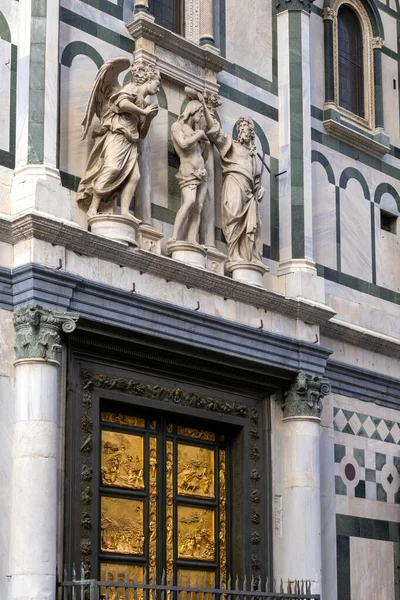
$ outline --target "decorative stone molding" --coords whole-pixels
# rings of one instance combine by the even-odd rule
[[[282,12],[287,10],[292,11],[305,11],[309,13],[311,12],[311,6],[315,0],[278,0],[276,5],[277,13]]]
[[[384,46],[384,42],[385,43],[383,39],[379,37],[374,37],[376,38],[372,38],[371,42],[372,46],[372,49],[380,49]]]
[[[321,402],[322,398],[330,393],[331,387],[329,380],[327,378],[319,376],[309,376],[301,371],[296,377],[290,388],[284,393],[284,419],[291,418],[309,418],[320,419],[320,415],[322,408]]]
[[[51,309],[46,309],[36,306],[27,306],[17,310],[14,314],[14,326],[16,333],[16,340],[15,351],[17,360],[37,358],[51,360],[56,360],[58,352],[61,348],[61,330],[66,333],[70,333],[75,330],[78,315],[74,313],[61,312]]]
[[[335,12],[333,8],[329,7],[325,7],[322,11],[322,15],[324,20],[331,20],[333,21],[335,17]]]

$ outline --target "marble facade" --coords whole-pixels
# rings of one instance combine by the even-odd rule
[[[214,46],[204,33],[212,20],[200,21],[206,0],[186,0],[185,39],[163,29],[149,14],[135,13],[132,0],[4,0],[0,7],[0,379],[0,513],[6,526],[0,528],[0,598],[6,600],[54,600],[55,571],[63,566],[66,534],[64,525],[66,414],[72,346],[62,330],[58,366],[40,354],[16,361],[13,313],[29,304],[76,315],[78,334],[115,340],[148,339],[212,359],[217,353],[223,363],[265,374],[257,392],[270,411],[271,458],[262,475],[270,480],[271,521],[266,520],[266,537],[270,537],[275,561],[259,570],[279,580],[309,579],[322,600],[399,600],[400,513],[400,167],[398,7],[393,0],[377,6],[384,34],[382,81],[384,126],[390,138],[391,150],[381,158],[335,137],[324,129],[325,63],[323,1],[283,3],[213,0]],[[242,115],[254,121],[256,153],[265,157],[261,183],[266,192],[259,207],[264,273],[261,287],[235,280],[224,269],[227,254],[221,207],[222,175],[218,151],[210,151],[209,210],[213,223],[199,223],[204,242],[202,268],[168,257],[167,246],[181,201],[176,177],[180,164],[171,139],[171,127],[187,105],[185,87],[220,96],[214,115],[224,131],[237,138],[235,124]],[[158,113],[139,149],[141,178],[132,211],[143,224],[137,227],[135,249],[89,230],[86,212],[77,204],[77,190],[93,145],[92,137],[80,142],[80,126],[94,78],[103,63],[120,55],[130,60],[144,59],[161,70],[161,88],[157,97]],[[331,379],[331,392],[322,398],[322,413],[284,416],[285,394],[298,373]],[[30,479],[25,474],[36,473],[47,486],[47,495]],[[395,224],[390,232],[381,227],[385,214]],[[128,70],[118,76],[121,86],[128,81]],[[99,364],[108,357],[96,349]]]

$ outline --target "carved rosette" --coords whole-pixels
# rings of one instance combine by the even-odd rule
[[[93,477],[93,445],[92,436],[93,428],[91,391],[96,388],[118,391],[153,400],[221,413],[239,417],[248,420],[249,440],[248,438],[250,470],[247,481],[249,486],[252,506],[251,523],[251,537],[252,551],[251,555],[252,575],[257,582],[260,575],[260,559],[259,555],[261,536],[260,532],[261,520],[259,503],[261,478],[258,465],[260,460],[259,437],[259,424],[258,409],[234,402],[228,402],[218,398],[202,396],[192,392],[187,392],[176,388],[172,389],[153,384],[139,382],[134,380],[108,376],[97,373],[83,372],[82,377],[83,400],[81,430],[81,532],[80,552],[82,564],[86,573],[90,573],[92,557],[91,542],[92,529],[91,512]],[[173,463],[172,442],[167,442],[166,480],[167,494],[166,505],[167,503],[166,526],[167,536],[173,536],[172,522],[172,475]],[[221,534],[226,537],[226,520],[225,507],[221,506]],[[166,555],[168,582],[173,566],[173,554]],[[221,468],[219,475],[219,485],[223,488],[225,484],[225,469]],[[226,554],[220,556],[222,573],[226,564]],[[225,451],[221,449],[220,464],[225,465]]]
[[[320,415],[322,408],[322,398],[330,393],[331,387],[329,380],[321,376],[310,376],[301,372],[296,377],[290,388],[284,393],[284,418],[308,417],[309,418],[320,419]]]
[[[72,333],[75,329],[78,318],[78,314],[57,311],[52,309],[46,309],[36,306],[26,306],[14,312],[14,326],[16,333],[16,339],[15,352],[17,360],[26,359],[33,359],[37,358],[49,360],[56,360],[58,352],[61,348],[61,330],[65,333]]]

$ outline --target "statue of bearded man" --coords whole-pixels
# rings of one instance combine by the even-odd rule
[[[220,124],[214,119],[203,101],[203,109],[207,126],[206,135],[219,151],[223,177],[222,194],[222,227],[227,245],[228,260],[226,265],[227,271],[231,272],[240,267],[259,270],[262,274],[266,269],[262,262],[262,251],[261,222],[258,209],[258,204],[262,199],[265,191],[261,184],[261,176],[256,163],[255,131],[253,120],[249,117],[239,119],[236,124],[239,139],[235,140],[231,136],[223,131]]]

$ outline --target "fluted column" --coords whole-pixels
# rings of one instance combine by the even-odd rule
[[[13,467],[11,529],[10,600],[55,600],[56,592],[57,488],[58,438],[58,367],[57,354],[61,347],[60,332],[72,332],[76,326],[77,315],[34,307],[25,307],[15,312],[14,325],[16,331],[15,392],[15,421],[13,439]]]
[[[307,580],[311,581],[313,593],[321,593],[321,528],[320,505],[320,461],[319,436],[321,401],[330,391],[329,380],[319,376],[310,376],[300,372],[285,394],[283,428],[284,456],[282,530],[283,542],[282,577],[284,581]]]

